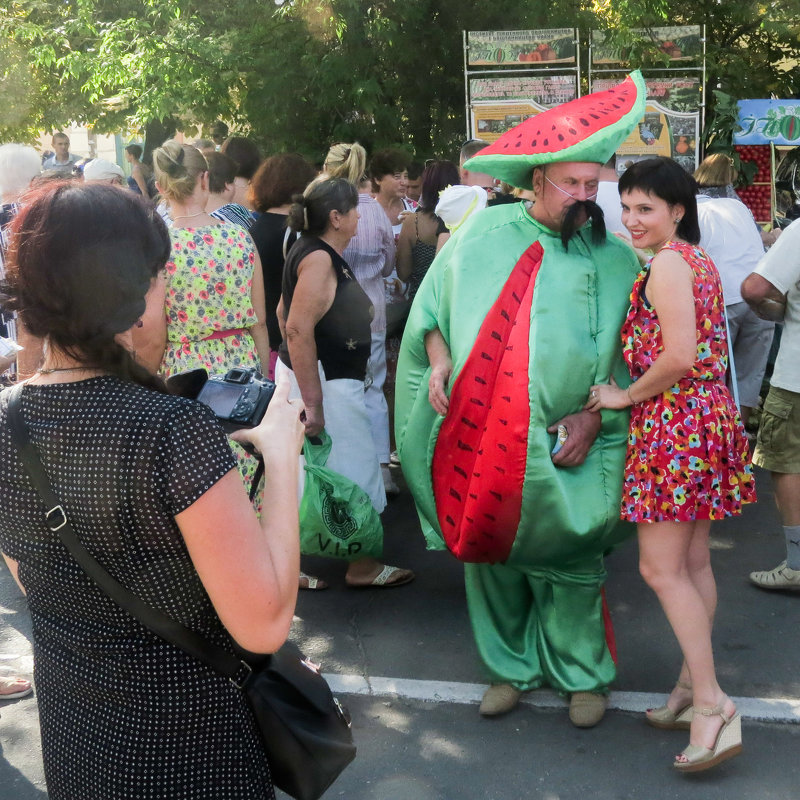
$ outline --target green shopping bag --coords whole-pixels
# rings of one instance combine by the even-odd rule
[[[299,511],[301,553],[353,560],[367,556],[382,558],[383,530],[379,514],[374,508],[367,494],[351,480],[333,471],[326,466],[331,447],[331,437],[323,430],[315,440],[305,439],[303,450],[305,461],[305,485]]]

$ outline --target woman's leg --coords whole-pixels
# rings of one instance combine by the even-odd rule
[[[717,603],[716,585],[711,566],[710,553],[708,544],[710,528],[710,520],[699,520],[694,523],[694,531],[690,541],[687,556],[687,567],[690,579],[701,596],[712,627]],[[683,686],[676,684],[667,702],[667,706],[674,711],[681,709],[692,699],[692,691],[685,686],[691,686],[692,680],[685,659],[682,664],[678,680]]]
[[[697,550],[708,535],[707,522],[663,522],[637,525],[640,554],[640,571],[644,579],[656,594],[680,645],[690,675],[693,688],[693,705],[697,708],[710,708],[715,706],[725,697],[716,680],[711,642],[711,619],[706,604],[711,598],[708,581],[710,571],[706,571]],[[692,720],[690,742],[705,747],[713,747],[722,719],[718,716],[707,716],[695,714]],[[697,560],[699,588],[693,581],[689,570],[690,551]],[[736,709],[730,700],[726,700],[725,711],[731,713]],[[695,533],[699,537],[692,548]]]

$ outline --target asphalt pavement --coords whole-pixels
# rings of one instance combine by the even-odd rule
[[[605,720],[594,729],[578,730],[569,723],[565,701],[550,691],[530,691],[516,710],[500,719],[481,719],[476,709],[486,681],[474,648],[466,610],[461,565],[446,553],[426,551],[408,492],[391,502],[384,516],[387,562],[416,570],[415,582],[395,589],[355,590],[344,587],[344,562],[314,558],[304,558],[304,569],[329,581],[328,590],[301,593],[291,636],[322,668],[351,712],[359,756],[325,795],[353,800],[516,800],[523,797],[538,800],[793,800],[800,799],[800,678],[798,669],[800,593],[767,593],[747,584],[748,571],[773,567],[784,557],[783,539],[767,474],[758,472],[759,504],[747,507],[742,517],[714,524],[711,544],[720,597],[714,639],[720,685],[737,700],[744,717],[744,754],[707,773],[680,776],[670,767],[672,757],[686,745],[686,732],[658,731],[643,724],[642,709],[659,704],[675,680],[681,656],[657,601],[637,574],[635,541],[627,542],[608,558],[607,594],[618,645],[618,677]],[[42,772],[35,696],[0,704],[0,800],[44,800],[47,796]],[[30,627],[23,600],[4,567],[0,571],[0,672],[31,674]]]

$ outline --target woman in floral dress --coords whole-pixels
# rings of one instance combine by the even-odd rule
[[[728,354],[723,298],[719,276],[711,259],[697,246],[700,236],[693,181],[673,160],[659,157],[632,165],[619,181],[623,221],[636,247],[656,252],[633,284],[631,305],[622,333],[624,352],[634,382],[625,390],[613,384],[592,386],[587,409],[632,407],[621,517],[637,523],[641,574],[656,593],[685,656],[679,680],[664,706],[647,712],[647,722],[659,728],[690,729],[690,745],[674,759],[674,768],[685,772],[705,770],[741,752],[741,719],[732,700],[723,693],[716,678],[710,637],[717,597],[708,544],[711,521],[740,513],[743,503],[755,501],[755,489],[743,426],[725,382]]]
[[[211,217],[204,211],[208,196],[208,167],[204,156],[196,148],[170,141],[154,151],[153,160],[158,189],[169,200],[172,223],[170,229],[171,255],[166,265],[164,278],[155,284],[148,298],[148,308],[137,341],[137,354],[140,362],[166,377],[198,368],[205,368],[209,374],[222,375],[234,367],[254,367],[260,371],[270,363],[262,270],[256,249],[248,232],[240,226]],[[239,470],[248,488],[257,465],[257,460],[234,443]]]

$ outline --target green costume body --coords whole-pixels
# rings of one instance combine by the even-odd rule
[[[438,328],[449,346],[453,364],[451,388],[472,351],[483,322],[523,254],[537,241],[544,250],[531,297],[528,373],[512,390],[528,394],[530,417],[518,529],[505,562],[465,564],[466,588],[471,622],[478,649],[493,682],[507,682],[524,691],[547,683],[562,692],[604,691],[616,673],[606,640],[601,592],[605,576],[602,554],[633,531],[618,519],[628,425],[628,411],[603,411],[601,430],[584,463],[577,467],[556,467],[549,456],[557,437],[546,429],[565,416],[582,410],[592,384],[607,382],[612,375],[621,386],[630,384],[619,338],[638,264],[632,250],[610,235],[599,245],[592,244],[590,225],[575,234],[565,252],[559,235],[534,220],[521,203],[487,209],[473,215],[452,237],[432,265],[417,294],[406,327],[399,360],[396,394],[396,436],[405,478],[413,494],[429,549],[444,549],[431,472],[435,449],[457,446],[455,441],[437,441],[443,420],[432,408],[427,397],[430,368],[424,344],[425,333]]]

